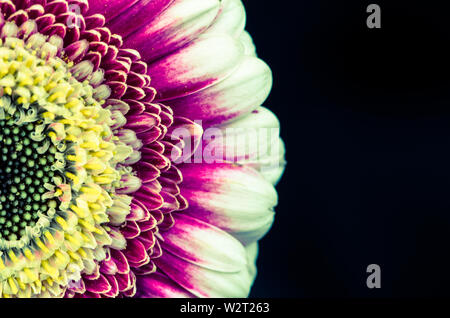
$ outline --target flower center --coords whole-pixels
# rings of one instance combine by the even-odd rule
[[[43,195],[48,191],[45,187],[55,175],[61,175],[58,171],[51,171],[51,164],[56,161],[57,153],[62,154],[53,146],[47,147],[50,143],[50,137],[46,136],[41,140],[34,140],[32,134],[37,130],[37,122],[29,123],[18,126],[15,122],[19,118],[0,119],[0,147],[1,151],[0,160],[0,238],[12,241],[17,240],[26,234],[26,228],[34,226],[41,215],[46,213],[50,207],[54,209],[57,205],[56,200],[45,199]]]
[[[79,281],[81,274],[94,275],[98,263],[107,257],[107,247],[114,242],[108,222],[121,223],[130,210],[131,198],[115,192],[133,172],[120,164],[134,151],[113,134],[114,120],[109,109],[102,107],[103,101],[99,96],[105,96],[105,87],[95,88],[87,81],[81,82],[75,78],[76,68],[72,68],[73,63],[60,58],[62,41],[59,37],[48,37],[36,33],[23,40],[18,37],[17,28],[14,23],[5,23],[2,34],[8,35],[0,40],[0,297],[39,295],[45,297],[62,295],[71,281]]]

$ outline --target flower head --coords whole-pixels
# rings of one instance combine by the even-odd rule
[[[247,295],[256,273],[257,242],[272,226],[277,196],[273,186],[284,171],[284,148],[279,136],[279,124],[275,116],[261,105],[271,89],[271,73],[267,65],[257,58],[251,39],[245,31],[245,13],[241,0],[154,0],[150,1],[110,0],[2,0],[0,4],[0,258],[0,297],[234,297]]]

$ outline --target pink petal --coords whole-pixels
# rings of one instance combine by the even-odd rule
[[[126,250],[123,251],[123,252],[127,259],[130,264],[139,264],[145,262],[148,257],[145,247],[139,240],[127,240],[127,245]]]
[[[117,268],[117,272],[120,274],[125,274],[129,273],[130,269],[127,259],[124,254],[120,251],[113,249],[110,250],[111,256],[111,257],[114,261],[116,264]]]
[[[154,262],[150,261],[149,263],[145,265],[134,269],[134,273],[139,276],[141,275],[145,275],[147,276],[151,274],[155,273],[155,272],[157,268]],[[139,278],[138,279],[139,281]]]
[[[195,296],[190,293],[165,275],[160,273],[156,273],[148,276],[137,276],[137,292],[136,296],[142,298],[194,298]]]
[[[112,30],[119,30],[125,36],[125,46],[136,48],[142,53],[143,60],[147,62],[153,61],[172,52],[190,42],[207,29],[216,17],[220,7],[220,2],[217,0],[176,0],[158,16],[149,23],[149,19],[140,17],[149,14],[153,15],[152,10],[143,10],[133,12],[130,10],[112,23]],[[122,23],[125,21],[133,21],[138,21],[138,23]],[[136,20],[130,17],[134,16]]]
[[[92,280],[87,279],[85,280],[86,290],[93,293],[107,293],[112,290],[110,289],[112,288],[107,279],[102,275],[100,275],[98,279]]]
[[[125,238],[128,239],[133,239],[139,236],[140,234],[140,230],[136,222],[134,221],[127,221],[125,226],[121,228],[121,231]]]
[[[138,192],[134,193],[134,197],[138,200],[150,211],[158,209],[163,205],[163,199],[160,194],[149,186],[149,183],[145,183],[147,184],[142,185]]]
[[[104,296],[113,298],[118,296],[119,292],[119,287],[118,283],[116,279],[113,275],[105,275],[105,277],[108,281],[111,287],[111,290],[108,292],[104,293]]]
[[[160,176],[160,171],[156,167],[149,163],[145,162],[140,162],[134,166],[134,171],[138,172],[137,173],[137,176],[141,179],[143,183],[147,183],[152,181],[156,179]]]
[[[89,9],[88,14],[92,14],[99,13],[105,16],[106,20],[110,21],[109,20],[118,15],[135,4],[140,0],[89,0]]]

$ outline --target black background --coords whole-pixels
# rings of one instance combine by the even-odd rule
[[[243,0],[247,10],[247,29],[253,37],[260,57],[270,65],[274,74],[273,92],[265,104],[277,114],[281,121],[283,137],[286,143],[288,164],[284,177],[278,186],[279,198],[276,221],[271,231],[260,243],[259,274],[252,291],[252,297],[413,297],[450,296],[450,260],[448,256],[450,241],[450,38],[450,10],[443,1],[367,1],[305,0],[289,1]],[[371,2],[380,5],[382,12],[382,28],[377,30],[366,28],[366,8]],[[371,290],[366,287],[366,269],[369,264],[380,264],[382,289]]]

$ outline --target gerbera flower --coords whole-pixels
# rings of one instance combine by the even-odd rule
[[[271,71],[256,55],[250,36],[244,31],[245,13],[241,0],[0,0],[0,244],[0,297],[247,297],[256,273],[257,242],[272,226],[277,195],[273,187],[283,172],[284,147],[279,137],[279,123],[272,113],[261,105],[271,89]]]

